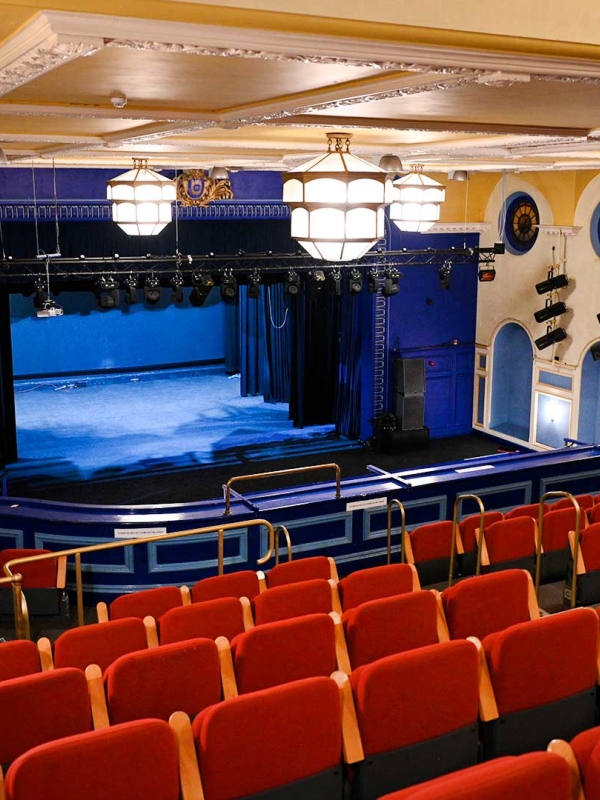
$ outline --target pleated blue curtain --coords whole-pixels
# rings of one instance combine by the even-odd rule
[[[346,293],[341,297],[340,329],[339,344],[339,365],[335,412],[335,430],[338,435],[342,435],[352,439],[358,439],[360,430],[361,396],[361,350],[362,304],[360,295],[350,295]]]

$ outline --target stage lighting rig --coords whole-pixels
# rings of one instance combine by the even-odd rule
[[[287,273],[284,283],[284,291],[288,294],[292,296],[296,296],[299,294],[301,287],[301,280],[299,275],[294,269],[290,269]]]
[[[200,273],[193,276],[193,284],[194,284],[189,296],[190,304],[195,307],[201,307],[205,302],[215,284],[211,275],[207,273]]]
[[[379,289],[379,274],[376,269],[372,269],[368,271],[367,279],[367,283],[369,292],[373,293],[377,293]]]
[[[238,294],[238,287],[236,279],[231,270],[222,274],[220,285],[220,291],[221,297],[225,302],[232,303],[236,301]]]
[[[119,306],[119,283],[115,276],[110,275],[106,276],[101,276],[97,282],[95,290],[98,307],[105,310],[111,309]]]
[[[47,292],[45,283],[40,279],[35,282],[34,308],[38,309],[42,309],[49,300],[49,293]]]
[[[496,276],[496,271],[493,267],[491,268],[480,268],[478,274],[478,278],[480,282],[491,282],[495,280]]]
[[[327,289],[329,294],[333,296],[341,296],[342,277],[341,272],[338,268],[334,268],[327,276],[326,281]]]
[[[382,290],[382,296],[389,297],[398,294],[400,290],[399,283],[399,279],[401,275],[395,267],[390,267],[384,271],[384,282]]]
[[[552,330],[549,329],[546,334],[534,341],[537,349],[542,350],[566,339],[567,333],[564,328],[559,327]]]
[[[545,294],[559,289],[566,288],[569,284],[569,279],[566,275],[561,273],[555,276],[551,276],[546,280],[535,285],[535,288],[538,294]]]
[[[321,294],[325,285],[326,279],[324,271],[319,269],[310,270],[307,284],[308,294],[309,298],[316,298]]]
[[[362,274],[359,269],[353,268],[348,274],[348,288],[349,294],[359,294],[362,292],[363,284],[363,279]]]
[[[445,262],[438,270],[439,282],[440,288],[446,290],[450,289],[451,285],[451,280],[452,266],[450,262]]]
[[[262,283],[262,279],[258,270],[259,269],[255,269],[249,277],[248,280],[248,297],[254,299],[258,299],[260,296],[260,284]]]
[[[548,304],[542,309],[534,313],[535,320],[539,323],[548,321],[549,320],[560,315],[564,314],[567,310],[566,304],[563,302],[556,302],[554,303]]]
[[[180,271],[174,274],[169,281],[172,288],[171,295],[171,302],[175,303],[179,303],[183,301],[184,292],[183,294],[184,278]]]
[[[146,278],[144,286],[144,302],[150,305],[156,305],[159,301],[161,297],[160,279],[153,275]]]
[[[124,279],[125,290],[124,295],[124,300],[127,305],[137,304],[138,300],[138,277],[132,274],[131,274]]]

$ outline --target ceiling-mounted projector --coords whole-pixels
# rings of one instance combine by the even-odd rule
[[[62,307],[58,305],[53,301],[49,300],[44,303],[42,307],[36,313],[37,318],[45,318],[61,316],[65,313]]]

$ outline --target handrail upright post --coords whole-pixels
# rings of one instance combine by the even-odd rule
[[[387,565],[391,564],[392,547],[391,543],[392,529],[392,510],[395,505],[400,510],[401,516],[401,563],[406,563],[405,548],[406,526],[406,517],[404,505],[400,501],[393,497],[387,504]]]
[[[13,604],[15,619],[16,634],[18,639],[30,639],[31,636],[28,609],[25,597],[22,591],[22,575],[18,573],[12,577]]]
[[[542,495],[539,501],[538,524],[538,544],[536,550],[536,578],[535,585],[536,597],[539,604],[539,594],[541,579],[541,559],[543,524],[543,506],[546,500],[552,497],[556,498],[561,497],[568,498],[571,502],[575,509],[576,513],[575,539],[573,571],[571,590],[570,608],[574,608],[576,604],[577,588],[577,563],[579,551],[579,543],[581,527],[581,508],[575,497],[569,492],[556,490],[547,492]]]
[[[83,592],[82,574],[81,553],[76,553],[75,556],[76,580],[77,608],[78,626],[84,626],[84,615]]]
[[[480,497],[474,494],[467,494],[457,496],[454,503],[453,518],[449,572],[448,589],[452,586],[454,567],[454,562],[458,529],[458,519],[459,511],[462,507],[462,502],[467,499],[473,499],[478,503],[480,512],[480,535],[477,549],[476,562],[476,575],[480,575],[481,556],[481,552],[483,541],[483,530],[485,522],[485,508]]]

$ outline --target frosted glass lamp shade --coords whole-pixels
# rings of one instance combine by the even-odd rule
[[[445,198],[445,187],[436,181],[418,172],[414,172],[395,181],[393,185],[394,193],[394,198],[390,208],[390,218],[400,230],[414,232],[424,232],[428,230],[440,219],[440,207]]]
[[[175,182],[148,168],[145,162],[135,160],[133,169],[107,182],[107,198],[112,201],[112,211],[113,219],[128,235],[156,235],[172,220],[172,203],[176,198],[176,189]]]

